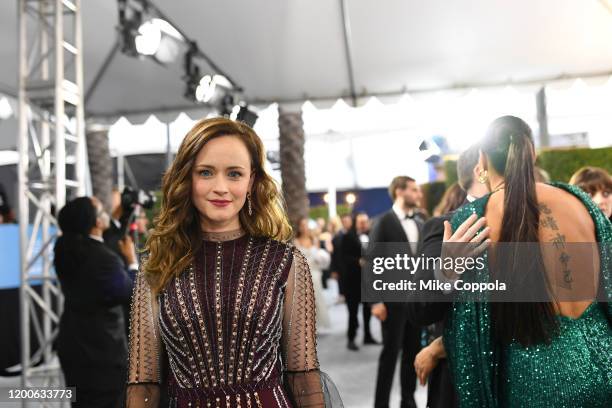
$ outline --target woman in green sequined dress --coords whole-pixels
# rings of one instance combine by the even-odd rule
[[[461,407],[612,407],[612,227],[609,221],[585,193],[578,188],[560,183],[546,184],[535,183],[534,176],[535,151],[530,127],[520,119],[506,115],[491,123],[481,147],[481,183],[487,183],[492,193],[461,208],[451,220],[452,229],[456,229],[471,216],[486,217],[491,242],[525,242],[600,243],[598,250],[594,250],[592,272],[586,264],[575,265],[571,260],[562,281],[554,281],[544,272],[539,278],[551,294],[551,302],[505,303],[462,301],[460,293],[453,305],[444,335],[444,343]],[[573,287],[590,280],[597,282],[590,296],[571,301],[562,301]],[[542,264],[544,271],[555,269],[554,260],[539,254],[533,262]],[[494,261],[478,278],[490,279],[489,270],[495,271]],[[513,267],[512,273],[519,277],[526,270]]]

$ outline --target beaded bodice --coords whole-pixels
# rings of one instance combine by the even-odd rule
[[[290,394],[289,398],[274,389],[273,396],[283,406],[282,400],[291,399],[300,407],[300,400],[313,402],[321,396],[316,351],[312,282],[303,256],[292,246],[271,239],[251,237],[238,232],[220,234],[207,234],[190,267],[172,279],[152,302],[151,312],[152,336],[157,336],[156,340],[146,335],[137,336],[143,322],[149,322],[149,315],[138,309],[149,302],[135,302],[132,313],[132,334],[130,338],[130,384],[159,383],[167,385],[171,398],[198,403],[223,401],[223,406],[240,406],[251,402],[256,408],[264,397],[262,389],[279,387],[284,373]],[[157,359],[153,358],[158,349],[169,368],[168,379],[161,378]],[[140,282],[137,286],[144,297],[151,296]],[[151,353],[149,358],[142,353]]]

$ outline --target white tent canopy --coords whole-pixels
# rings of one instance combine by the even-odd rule
[[[519,114],[537,130],[535,93],[545,82],[552,84],[547,95],[550,134],[588,133],[590,147],[609,146],[612,127],[612,84],[608,79],[612,68],[612,15],[601,0],[481,0],[445,1],[390,0],[374,4],[366,0],[347,0],[348,40],[345,44],[340,2],[267,0],[256,2],[238,1],[156,0],[157,4],[182,31],[198,42],[200,48],[244,88],[244,97],[261,109],[256,129],[270,150],[278,149],[276,102],[292,109],[303,109],[307,139],[306,154],[309,191],[328,188],[328,170],[318,164],[335,160],[339,165],[335,172],[337,187],[385,185],[392,174],[417,172],[426,178],[425,170],[390,168],[389,175],[368,165],[383,154],[375,149],[393,145],[395,153],[415,149],[426,136],[445,135],[453,151],[460,151],[480,136],[489,121],[500,114]],[[117,53],[86,105],[89,121],[112,124],[111,148],[115,153],[130,154],[166,151],[166,123],[170,123],[171,149],[175,150],[194,119],[206,116],[211,109],[185,100],[181,61],[165,67],[146,59],[136,59]],[[85,89],[89,89],[115,41],[118,21],[117,1],[81,1],[83,10]],[[13,97],[17,87],[17,0],[0,1],[0,33],[4,39],[0,47],[0,92]],[[0,149],[15,149],[17,129],[15,118],[0,121]],[[349,67],[354,75],[354,88],[360,107],[351,109]],[[546,79],[584,76],[585,80],[550,81]],[[423,163],[421,158],[403,156],[403,163]],[[14,157],[7,153],[5,163]]]
[[[455,86],[465,84],[483,84],[612,71],[612,15],[599,0],[465,0],[458,2],[443,0],[390,0],[376,3],[366,0],[347,1],[347,20],[350,26],[349,42],[356,94],[380,94]],[[157,4],[178,27],[198,42],[200,48],[242,86],[248,101],[280,102],[328,99],[333,100],[351,95],[340,1],[204,1],[192,0],[165,1],[157,0]],[[116,118],[131,113],[152,113],[169,110],[184,111],[193,106],[184,96],[181,61],[167,67],[125,56],[118,53],[85,108],[90,115]],[[81,1],[83,11],[85,88],[88,89],[115,41],[118,21],[117,1]],[[3,39],[0,49],[0,91],[15,92],[17,81],[17,0],[0,1],[0,34]]]

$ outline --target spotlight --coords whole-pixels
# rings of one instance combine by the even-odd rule
[[[204,75],[199,81],[198,85],[195,90],[195,97],[196,101],[206,103],[210,102],[213,98],[218,90],[224,88],[228,90],[231,89],[231,85],[225,77],[221,75]]]
[[[136,51],[140,54],[147,56],[150,56],[155,54],[159,48],[161,41],[162,34],[158,26],[151,21],[147,21],[138,27],[138,35],[134,39]]]
[[[119,0],[119,28],[122,48],[122,52],[130,56],[142,56],[151,57],[157,62],[165,65],[174,62],[177,58],[186,49],[186,43],[184,38],[175,27],[163,19],[152,17],[156,14],[149,12],[148,2],[129,2],[129,6],[127,0]]]
[[[249,126],[253,127],[258,118],[258,114],[251,110],[246,103],[242,102],[239,104],[234,106],[230,115],[230,119],[243,122]]]
[[[185,53],[184,66],[185,73],[184,78],[186,82],[186,90],[184,95],[186,98],[199,103],[204,103],[215,106],[224,114],[229,114],[234,103],[231,94],[233,91],[233,85],[225,76],[218,74],[208,74],[202,75],[200,67],[194,60],[197,52],[197,45],[192,43],[189,50]]]

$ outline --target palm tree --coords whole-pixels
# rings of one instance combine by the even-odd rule
[[[279,106],[279,138],[280,164],[283,194],[287,207],[289,219],[295,229],[300,218],[308,216],[309,204],[306,188],[305,163],[304,160],[304,135],[302,115],[301,112],[289,112],[283,111]]]
[[[111,195],[113,179],[112,174],[112,161],[109,150],[108,129],[101,129],[99,130],[88,130],[86,133],[86,140],[89,166],[91,178],[93,195],[100,199],[105,208],[110,214],[112,210],[111,205]]]

